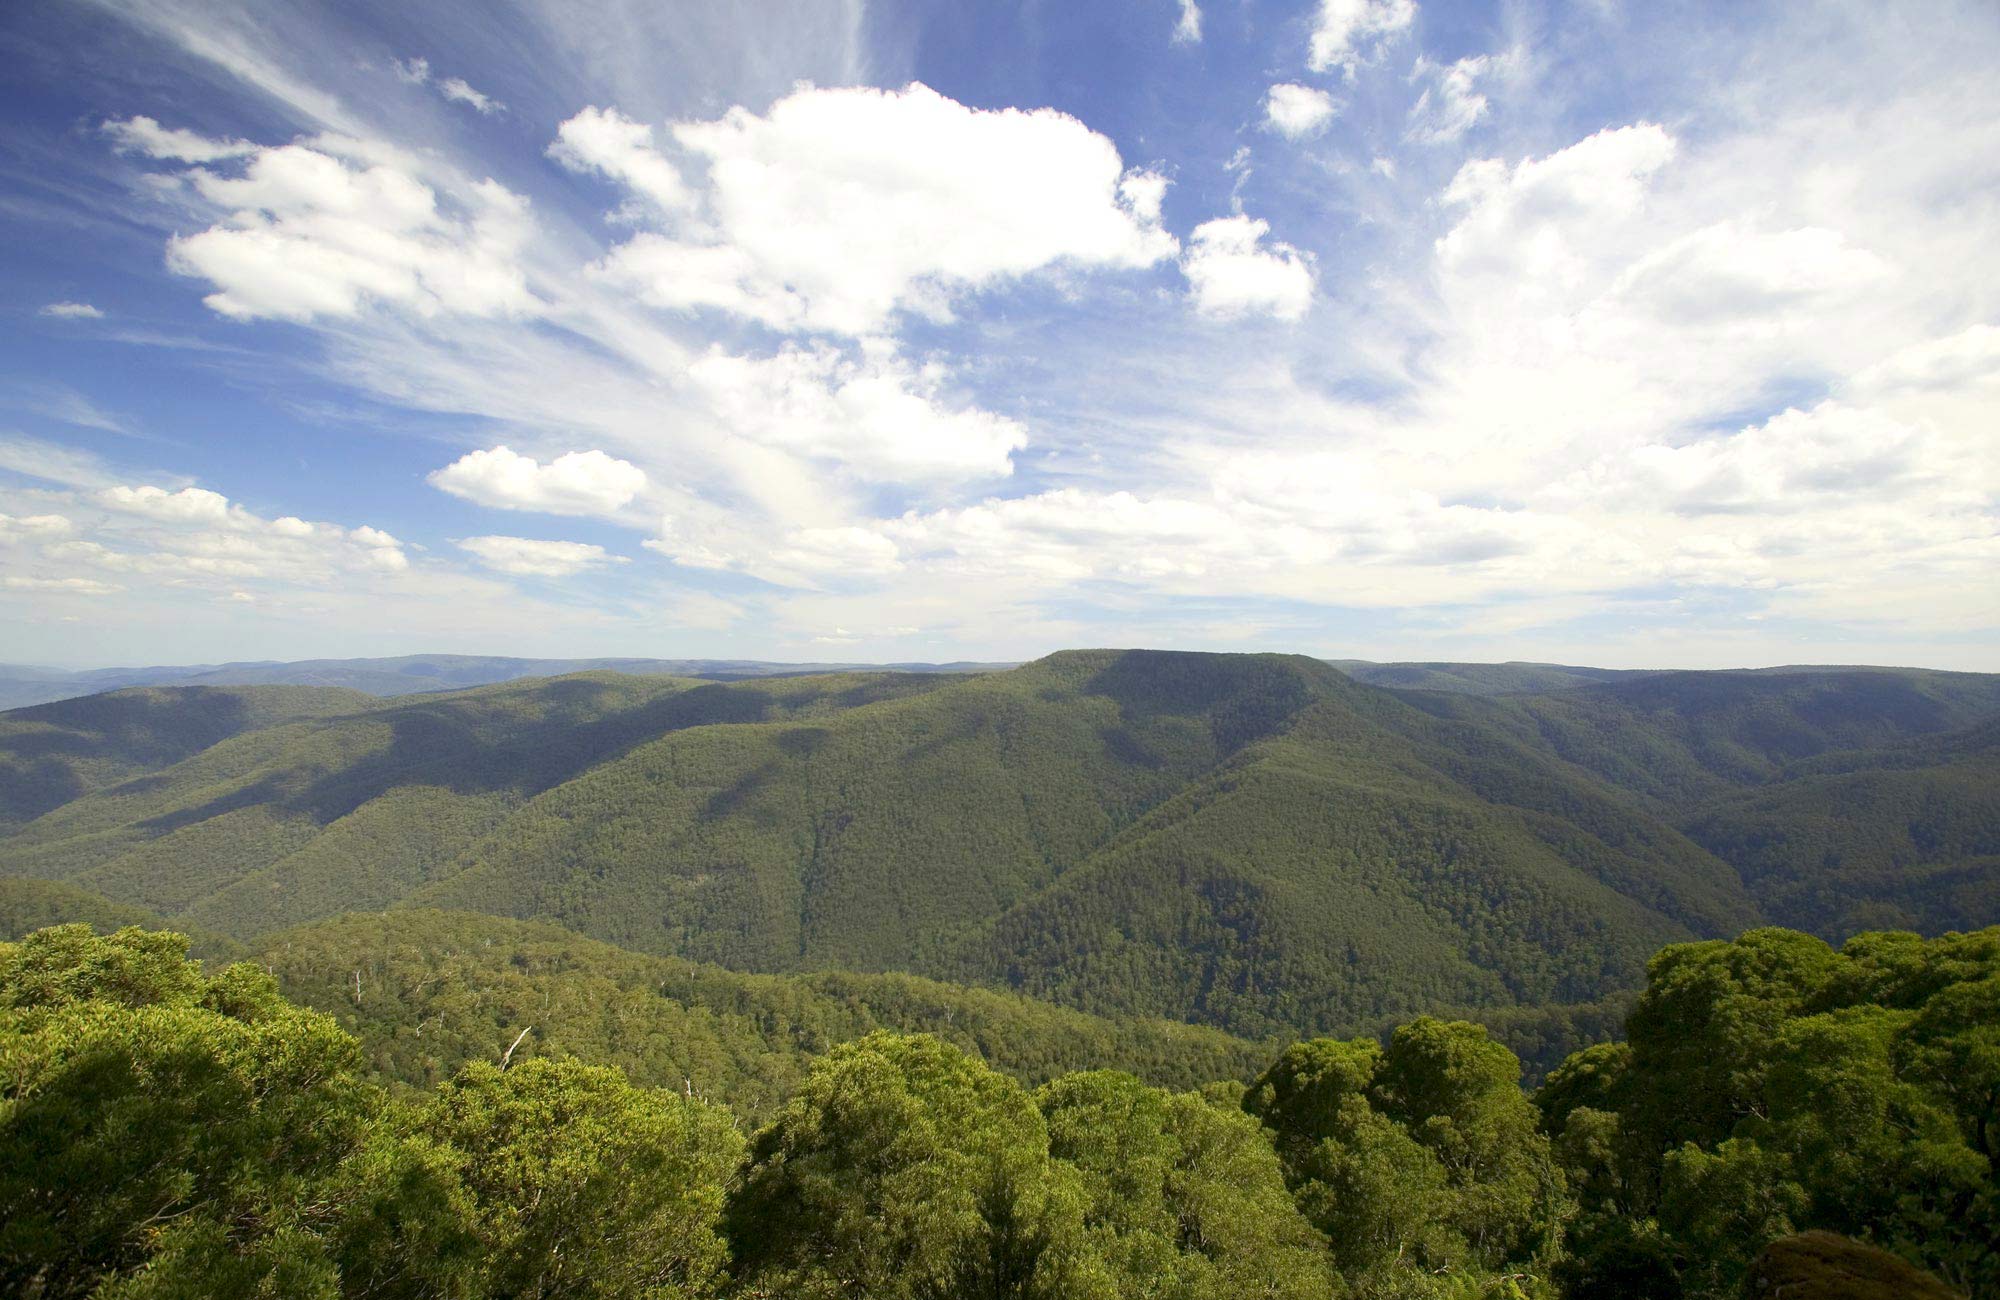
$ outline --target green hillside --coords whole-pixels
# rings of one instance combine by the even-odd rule
[[[887,971],[1019,991],[1091,1014],[1179,1019],[1255,1038],[1357,1030],[1429,1009],[1489,1010],[1556,1044],[1641,977],[1645,956],[1661,944],[1779,921],[1834,936],[1868,923],[1963,929],[1994,918],[1991,727],[2000,713],[2000,678],[1896,670],[1572,675],[1550,692],[1384,690],[1305,657],[1078,650],[988,675],[880,674],[717,681],[596,673],[378,701],[342,695],[338,710],[239,730],[166,766],[150,730],[100,726],[104,783],[120,761],[158,768],[78,795],[0,838],[0,873],[56,881],[237,941],[349,912],[421,906],[551,922],[631,950],[756,972]]]
[[[1690,836],[1737,867],[1770,914],[1822,935],[1888,927],[1936,933],[2000,914],[2000,725],[1991,724],[1881,750],[1824,756],[1797,766],[1788,778],[1713,805],[1689,821]]]
[[[0,831],[14,827],[86,794],[185,759],[231,737],[291,718],[325,717],[370,706],[374,701],[358,692],[298,686],[137,688],[0,713]]]
[[[1158,1019],[1106,1020],[1013,995],[894,974],[754,975],[676,959],[636,954],[551,926],[470,914],[411,910],[339,918],[266,936],[254,947],[253,960],[274,972],[288,998],[330,1014],[360,1040],[367,1067],[382,1081],[430,1087],[471,1061],[497,1059],[524,1030],[515,1058],[572,1056],[620,1068],[636,1082],[727,1098],[746,1115],[762,1116],[796,1088],[812,1056],[879,1029],[934,1034],[1030,1085],[1082,1068],[1119,1068],[1157,1085],[1188,1088],[1223,1079],[1248,1080],[1271,1052],[1268,1045],[1235,1039],[1217,1031]]]

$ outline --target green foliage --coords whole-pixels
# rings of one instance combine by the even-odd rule
[[[11,1293],[56,1296],[88,1294],[100,1280],[153,1265],[163,1283],[199,1258],[219,1261],[209,1295],[247,1295],[276,1287],[272,1279],[319,1271],[310,1251],[302,1264],[297,1240],[322,1226],[312,1188],[334,1170],[365,1126],[362,1088],[349,1075],[355,1045],[326,1018],[285,1004],[264,972],[237,965],[208,980],[186,959],[184,938],[127,929],[100,941],[86,927],[66,925],[0,950],[0,1079],[0,1280]],[[136,1283],[130,1294],[170,1293]]]
[[[861,1295],[876,1300],[937,1300],[968,1295],[1051,1298],[1111,1294],[1105,1268],[1086,1247],[1081,1179],[1050,1162],[1045,1123],[1022,1087],[929,1037],[874,1036],[835,1048],[751,1146],[751,1168],[730,1209],[730,1235],[751,1285],[799,1296]]]
[[[1926,940],[1907,934],[1859,935],[1837,952],[1804,935],[1770,930],[1662,951],[1632,1016],[1632,1041],[1579,1051],[1526,1097],[1517,1058],[1476,1024],[1421,1017],[1375,1039],[1294,1042],[1256,1080],[1173,1093],[1111,1069],[1055,1073],[1035,1091],[938,1037],[875,1031],[810,1059],[772,1049],[762,1060],[800,1062],[749,1143],[720,1099],[636,1082],[624,1070],[513,1042],[459,1062],[434,1086],[385,1092],[365,1076],[365,1047],[328,1016],[291,1003],[270,970],[244,963],[204,972],[178,934],[65,925],[0,946],[0,1291],[31,1297],[469,1300],[1036,1297],[1084,1300],[1555,1299],[1723,1300],[1763,1281],[1862,1297],[1941,1293],[1888,1250],[1981,1300],[2000,1296],[2000,1187],[1992,1148],[2000,1112],[2000,929]],[[363,987],[411,982],[402,995],[349,1008],[381,1023],[426,1007],[417,989],[510,971],[546,997],[609,998],[614,1020],[654,1002],[717,1017],[724,1003],[768,1034],[838,1030],[825,988],[621,953],[548,928],[415,911],[291,931],[302,971],[377,944]],[[428,931],[434,948],[492,949],[487,959],[418,960]],[[1004,997],[939,989],[927,994],[961,1010]],[[846,997],[890,999],[892,988],[844,976]],[[974,1035],[1033,1027],[1001,1017]]]
[[[478,1204],[479,1259],[486,1293],[525,1298],[646,1296],[677,1300],[714,1294],[729,1256],[718,1228],[723,1186],[741,1156],[743,1141],[726,1111],[695,1099],[631,1086],[620,1071],[568,1061],[532,1060],[505,1072],[485,1062],[473,1064],[440,1089],[417,1118],[417,1132],[448,1153],[446,1167]]]
[[[1202,1300],[1254,1295],[1286,1300],[1327,1297],[1337,1285],[1324,1252],[1325,1244],[1288,1197],[1280,1165],[1254,1122],[1236,1107],[1223,1108],[1196,1094],[1175,1095],[1146,1087],[1126,1074],[1100,1071],[1066,1076],[1039,1089],[1035,1099],[1048,1124],[1050,1151],[1055,1160],[1078,1171],[1085,1200],[1085,1228],[1094,1249],[1115,1278],[1117,1296]]]
[[[702,1297],[716,1295],[728,1257],[718,1226],[725,1186],[743,1146],[728,1112],[693,1099],[632,1087],[618,1071],[539,1060],[504,1073],[488,1065],[470,1068],[413,1111],[399,1110],[356,1074],[357,1045],[327,1017],[286,1003],[268,972],[243,964],[204,976],[180,936],[128,929],[100,939],[81,925],[49,929],[0,948],[0,1285],[9,1295],[150,1300],[244,1297]]]
[[[1269,1128],[1300,1208],[1327,1236],[1344,1275],[1365,1294],[1395,1295],[1490,1289],[1514,1274],[1545,1274],[1568,1203],[1532,1106],[1518,1088],[1519,1062],[1476,1025],[1421,1018],[1397,1030],[1385,1051],[1369,1040],[1306,1042],[1288,1048],[1250,1090],[1243,1105]]]
[[[1838,951],[1795,931],[1758,930],[1736,940],[1676,946],[1659,954],[1629,1022],[1630,1048],[1593,1047],[1550,1074],[1537,1101],[1582,1202],[1566,1273],[1577,1295],[1605,1293],[1620,1277],[1701,1297],[1732,1296],[1764,1243],[1800,1228],[1827,1229],[1873,1242],[1933,1271],[1981,1300],[2000,1294],[2000,1180],[1994,1142],[2000,1099],[2000,929],[1923,940],[1913,934],[1859,934]]]

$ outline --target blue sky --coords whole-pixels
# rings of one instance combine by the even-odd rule
[[[10,289],[0,320],[0,660],[81,665],[446,651],[888,661],[1023,658],[1074,644],[1289,650],[1340,657],[1558,660],[1623,666],[1875,661],[2000,670],[2000,87],[2000,13],[1990,5],[1451,4],[1414,0],[1118,0],[1065,4],[232,4],[224,0],[69,0],[0,14],[0,263]]]

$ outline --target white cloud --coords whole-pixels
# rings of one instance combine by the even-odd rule
[[[230,504],[225,496],[205,489],[190,487],[171,492],[156,486],[146,485],[135,487],[121,485],[105,489],[97,498],[112,509],[142,515],[165,522],[184,523],[223,523],[230,517]]]
[[[0,470],[48,482],[74,487],[97,488],[114,485],[118,476],[98,456],[88,451],[39,439],[16,435],[0,435]]]
[[[490,179],[470,186],[455,202],[456,214],[440,208],[439,196],[399,155],[358,142],[322,137],[311,143],[256,149],[238,176],[196,167],[187,174],[200,198],[227,212],[226,220],[194,235],[176,237],[168,245],[168,264],[176,272],[209,280],[216,290],[205,300],[213,310],[238,319],[275,318],[299,321],[357,315],[373,302],[403,308],[422,316],[448,313],[475,316],[524,315],[538,310],[519,263],[532,228],[525,201]]]
[[[1320,0],[1309,48],[1309,66],[1317,72],[1339,67],[1350,75],[1363,58],[1366,46],[1410,27],[1418,10],[1414,0]]]
[[[405,60],[392,60],[391,69],[399,80],[412,85],[434,84],[442,97],[451,102],[463,103],[483,115],[489,115],[505,111],[505,105],[474,88],[461,77],[445,77],[432,82],[432,69],[428,60],[420,56]]]
[[[1267,94],[1265,105],[1265,120],[1268,127],[1291,139],[1302,139],[1322,130],[1335,114],[1335,105],[1331,95],[1324,91],[1294,83],[1272,85]]]
[[[73,301],[59,301],[47,304],[41,308],[39,314],[43,316],[65,319],[102,319],[105,313],[89,303]]]
[[[1194,228],[1183,264],[1199,311],[1225,319],[1254,313],[1295,321],[1303,317],[1311,305],[1315,281],[1308,256],[1283,242],[1263,243],[1269,228],[1268,222],[1240,215],[1212,220]]]
[[[1885,360],[1859,373],[1854,385],[1863,391],[1885,393],[1973,388],[2000,380],[2000,327],[1980,323],[1948,337],[1911,344]]]
[[[74,525],[69,519],[61,515],[45,514],[21,517],[0,513],[0,541],[45,540],[66,536],[73,531]]]
[[[1610,294],[1655,317],[1685,322],[1757,322],[1777,312],[1867,290],[1894,273],[1890,265],[1870,251],[1850,247],[1840,232],[1815,227],[1773,232],[1761,231],[1739,219],[1711,225],[1682,237],[1641,258],[1615,281]]]
[[[460,539],[455,544],[472,555],[488,568],[517,576],[566,577],[600,567],[608,563],[628,563],[627,558],[609,554],[601,546],[583,543],[490,535]]]
[[[1921,483],[1972,488],[1977,501],[1978,470],[1948,440],[1879,412],[1826,401],[1809,410],[1789,409],[1762,423],[1734,433],[1675,445],[1643,445],[1621,462],[1598,466],[1580,476],[1591,496],[1601,501],[1686,515],[1756,512],[1765,516],[1821,509],[1829,499],[1896,501]]]
[[[862,335],[881,332],[899,310],[944,317],[955,297],[1054,266],[1135,268],[1173,254],[1176,242],[1158,225],[1159,179],[1149,176],[1134,186],[1111,141],[1054,109],[977,111],[915,83],[902,91],[801,88],[760,115],[738,108],[716,121],[679,123],[671,132],[678,148],[706,165],[708,183],[698,197],[706,219],[642,234],[604,259],[599,275],[637,288],[659,306],[720,308],[778,328]],[[563,124],[553,153],[568,166],[613,176],[668,215],[692,202],[678,169],[653,145],[650,129],[610,110],[588,109]]]
[[[1460,209],[1461,216],[1435,246],[1441,264],[1457,273],[1490,268],[1503,274],[1560,278],[1571,273],[1575,258],[1572,236],[1600,234],[1602,224],[1630,217],[1641,208],[1648,179],[1672,160],[1678,147],[1672,135],[1653,123],[1606,129],[1546,157],[1525,159],[1511,167],[1496,158],[1468,162],[1460,169],[1442,196],[1445,206]]]
[[[482,115],[490,115],[505,111],[505,105],[475,89],[459,77],[448,77],[438,83],[440,93],[448,100],[468,105]]]
[[[258,151],[258,146],[243,140],[215,140],[191,131],[164,127],[150,116],[136,116],[128,119],[105,121],[102,129],[113,138],[115,148],[122,152],[137,152],[154,159],[198,164],[248,156]]]
[[[559,125],[557,139],[548,149],[549,156],[573,171],[598,173],[625,186],[667,213],[676,212],[690,205],[692,197],[678,170],[655,146],[651,127],[628,118],[616,110],[588,107]]]
[[[114,594],[124,590],[120,585],[80,577],[48,578],[21,576],[6,576],[4,586],[10,590],[29,591],[88,596],[102,596]]]
[[[650,305],[683,312],[712,307],[783,331],[799,328],[806,320],[805,299],[767,275],[753,257],[742,249],[728,244],[689,244],[652,232],[642,232],[618,247],[590,268],[591,276],[632,291]]]
[[[1198,44],[1202,38],[1203,14],[1195,0],[1179,0],[1179,13],[1172,35],[1172,43],[1179,45]]]
[[[899,549],[893,540],[863,526],[846,526],[793,531],[772,553],[770,561],[776,572],[801,573],[814,580],[856,576],[877,577],[897,572],[902,566]]]
[[[1419,59],[1418,74],[1432,73],[1436,79],[1421,94],[1410,115],[1409,138],[1428,144],[1445,143],[1456,140],[1486,115],[1489,101],[1477,88],[1478,79],[1487,72],[1492,62],[1490,56],[1471,56],[1442,67],[1434,67]]]
[[[980,409],[954,407],[943,400],[943,372],[935,367],[915,369],[879,351],[857,360],[834,348],[788,346],[773,356],[759,359],[714,352],[693,364],[687,373],[693,390],[705,399],[719,430],[800,456],[831,461],[867,477],[902,482],[947,482],[1009,475],[1012,453],[1027,443],[1026,431],[1018,422]]]
[[[349,528],[292,517],[264,518],[218,493],[192,486],[172,491],[153,485],[117,485],[97,491],[84,499],[110,513],[79,539],[52,542],[42,553],[49,558],[116,571],[212,578],[271,577],[310,582],[330,581],[342,572],[400,573],[411,567],[402,543],[389,533],[369,526]],[[145,522],[136,528],[119,522],[120,516]]]
[[[638,466],[596,450],[566,453],[545,464],[503,446],[471,452],[429,475],[427,481],[444,491],[490,507],[571,515],[614,515],[647,488],[647,476]]]

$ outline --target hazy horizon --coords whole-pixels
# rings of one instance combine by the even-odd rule
[[[335,663],[435,659],[511,660],[527,663],[590,661],[737,663],[782,666],[894,667],[907,664],[933,666],[969,664],[1005,669],[1066,651],[1134,650],[1207,653],[1296,655],[1334,664],[1350,662],[1384,665],[1408,664],[1513,665],[1628,672],[1729,671],[1755,672],[1792,668],[1821,670],[1842,668],[1985,673],[1991,669],[1953,667],[1947,664],[1880,662],[1853,660],[1798,660],[1697,665],[1659,662],[1616,664],[1515,657],[1497,658],[1438,658],[1317,653],[1301,650],[1253,647],[1229,650],[1136,644],[1059,646],[1017,658],[994,659],[968,656],[948,658],[866,658],[829,655],[813,658],[782,658],[768,655],[586,654],[531,655],[431,649],[348,656],[310,655],[209,660],[92,662],[61,663],[0,660],[0,671],[12,669],[81,674],[123,670],[218,668],[324,662]]]

